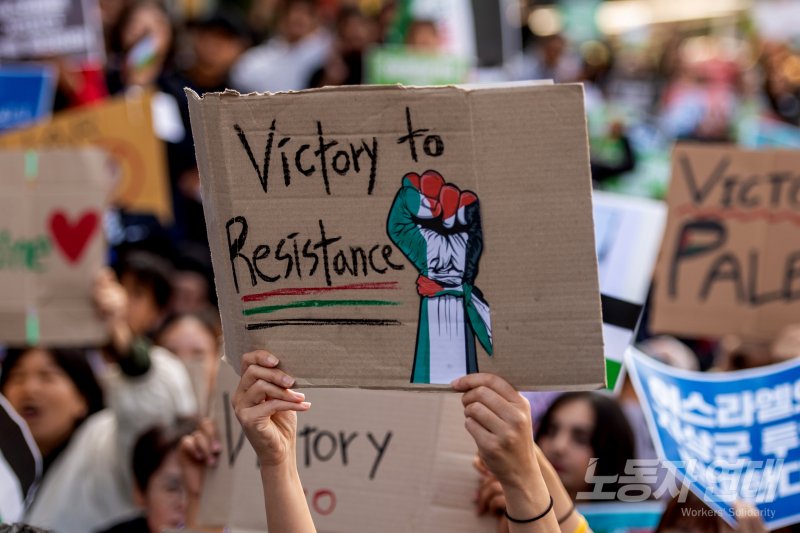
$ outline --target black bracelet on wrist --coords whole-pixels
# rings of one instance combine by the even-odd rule
[[[568,511],[562,518],[558,519],[557,520],[558,524],[562,524],[573,514],[576,509],[575,503],[573,503]]]
[[[554,503],[552,496],[550,496],[550,501],[548,506],[544,512],[539,515],[529,519],[517,519],[512,517],[508,514],[507,510],[504,511],[505,517],[510,521],[514,523],[532,523],[539,520],[544,517],[553,509]]]

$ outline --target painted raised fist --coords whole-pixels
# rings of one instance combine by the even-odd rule
[[[478,372],[475,336],[490,356],[492,352],[491,324],[489,307],[474,284],[483,247],[479,200],[473,192],[460,190],[456,185],[449,183],[436,171],[429,170],[420,175],[410,172],[403,177],[401,187],[392,205],[387,224],[387,231],[390,238],[419,272],[416,289],[422,298],[416,350],[411,379],[413,383],[447,383],[464,374]]]

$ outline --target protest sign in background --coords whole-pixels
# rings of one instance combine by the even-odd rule
[[[49,115],[52,110],[56,79],[54,70],[47,66],[30,65],[20,66],[0,66],[0,131],[22,126],[32,123]]]
[[[297,461],[300,476],[317,530],[321,533],[347,533],[355,531],[487,533],[494,531],[496,518],[476,516],[473,501],[479,483],[478,474],[472,463],[477,448],[463,425],[463,407],[456,396],[411,394],[407,392],[315,389],[305,392],[313,409],[298,416]],[[231,399],[240,379],[228,365],[222,365],[218,376],[213,414],[220,436],[222,447],[218,466],[206,474],[199,521],[203,526],[227,526],[235,530],[266,531],[266,522],[262,485],[256,455],[246,438],[231,406]]]
[[[673,155],[672,179],[668,198],[669,214],[656,272],[652,330],[692,337],[734,334],[753,339],[771,340],[786,326],[796,322],[800,312],[800,189],[800,153],[776,150],[750,151],[727,146],[703,146],[677,145]]]
[[[105,340],[105,330],[97,315],[91,299],[93,280],[105,263],[105,242],[102,225],[109,189],[107,174],[107,155],[100,150],[88,148],[76,150],[16,151],[0,151],[0,166],[3,170],[3,178],[0,182],[0,295],[0,342],[13,345],[28,344],[93,346]]]
[[[585,125],[580,85],[518,86],[480,89],[379,87],[339,88],[271,95],[188,94],[204,194],[203,198],[228,356],[238,369],[238,357],[253,348],[266,348],[276,353],[301,385],[413,388],[422,383],[444,383],[475,369],[500,374],[521,390],[599,388],[605,383]]]
[[[59,113],[48,122],[0,136],[0,148],[15,148],[34,149],[64,147],[96,146],[105,150],[111,155],[115,164],[113,169],[109,164],[107,175],[116,177],[113,199],[114,204],[133,212],[154,214],[163,222],[172,221],[172,204],[163,145],[154,134],[151,108],[152,96],[149,91],[111,99],[105,103]]]
[[[100,8],[97,0],[0,0],[0,59],[15,60],[42,58],[50,58],[54,56],[75,56],[82,59],[103,60],[105,55],[104,50]]]
[[[732,505],[737,499],[756,503],[767,528],[773,529],[798,522],[800,517],[800,360],[756,369],[721,373],[703,373],[678,370],[662,364],[631,348],[626,359],[626,367],[633,380],[659,457],[673,473],[708,505],[730,524],[734,524]]]
[[[614,389],[621,370],[625,352],[632,340],[649,288],[666,217],[666,207],[662,202],[593,191],[593,213],[603,316],[603,330],[608,388]]]
[[[434,85],[459,84],[466,81],[469,73],[469,61],[465,58],[453,55],[416,52],[406,47],[398,46],[396,47],[374,47],[368,53],[366,59],[366,83],[375,84]]]

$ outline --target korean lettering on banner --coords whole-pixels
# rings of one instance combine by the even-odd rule
[[[660,457],[675,474],[730,524],[734,524],[732,505],[736,500],[751,501],[757,506],[768,528],[772,529],[800,521],[800,392],[800,362],[794,361],[752,370],[715,374],[679,371],[659,363],[631,348],[626,366],[632,376],[650,427],[650,431]]]

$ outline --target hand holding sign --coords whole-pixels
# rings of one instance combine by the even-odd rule
[[[297,411],[307,411],[311,404],[304,401],[305,395],[287,388],[295,383],[295,379],[274,367],[279,364],[278,358],[263,350],[246,353],[242,358],[240,373],[242,377],[233,399],[235,413],[243,427],[246,436],[256,452],[260,464],[267,516],[268,530],[315,533],[315,529],[297,471],[296,456]]]
[[[276,368],[279,362],[276,357],[262,349],[244,354],[241,365],[241,380],[233,399],[235,412],[262,465],[269,466],[277,466],[283,464],[289,459],[294,460],[296,441],[297,418],[294,411],[305,411],[310,407],[310,403],[304,401],[306,395],[288,389],[296,380]]]
[[[481,460],[500,482],[506,499],[506,516],[522,520],[537,516],[543,526],[547,525],[558,531],[558,524],[552,509],[554,503],[542,474],[535,452],[529,403],[506,381],[494,374],[478,373],[459,378],[452,383],[454,390],[465,393],[462,398],[466,420],[465,427],[475,440]]]

